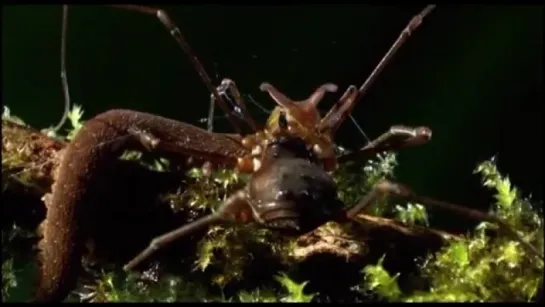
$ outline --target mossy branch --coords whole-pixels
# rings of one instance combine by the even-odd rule
[[[460,236],[428,228],[427,212],[418,204],[403,206],[385,206],[385,200],[379,200],[370,215],[359,214],[359,223],[341,225],[331,222],[292,241],[266,229],[250,225],[212,227],[198,238],[178,244],[187,251],[184,257],[174,254],[175,263],[189,259],[189,270],[169,269],[164,273],[152,263],[152,267],[141,274],[116,273],[121,264],[103,263],[101,273],[87,267],[93,278],[82,278],[82,285],[70,299],[78,301],[237,301],[248,302],[271,301],[330,301],[336,292],[343,298],[358,292],[347,285],[335,290],[330,289],[344,282],[311,275],[324,273],[312,268],[310,276],[304,267],[318,265],[325,269],[333,266],[338,272],[347,265],[362,269],[366,264],[379,262],[376,266],[368,266],[361,272],[366,279],[359,289],[366,295],[371,291],[384,299],[409,301],[450,300],[492,301],[511,296],[519,301],[533,298],[543,279],[521,279],[538,269],[529,257],[522,257],[524,250],[504,237],[490,238],[484,235],[484,229],[491,226],[483,223],[474,236]],[[151,232],[153,216],[149,214],[150,205],[167,210],[159,215],[160,233],[203,215],[214,209],[228,194],[245,183],[247,179],[229,170],[220,169],[207,177],[199,168],[174,176],[169,171],[168,161],[145,163],[141,153],[123,155],[124,162],[114,181],[118,183],[110,196],[125,220],[138,219],[138,206],[144,207],[144,218],[139,223],[147,224],[142,233],[124,230],[131,221],[112,230],[101,224],[101,235],[108,237],[121,231],[124,253],[135,237],[146,244],[155,233]],[[3,226],[3,246],[10,247],[13,240],[4,240],[4,233],[11,232],[13,223],[25,226],[32,231],[43,218],[43,213],[31,223],[25,223],[29,216],[20,212],[45,211],[41,198],[49,192],[65,147],[77,129],[81,127],[81,108],[73,111],[72,129],[65,138],[47,134],[7,118],[2,118],[2,160],[3,192],[9,196],[3,203]],[[498,190],[496,211],[530,241],[542,247],[544,238],[535,229],[542,229],[542,219],[523,201],[507,179],[500,176],[493,164],[482,164],[479,169],[485,184]],[[348,205],[352,205],[379,179],[392,173],[395,163],[395,155],[387,154],[369,162],[359,176],[341,167],[335,178],[339,187],[339,196]],[[390,274],[392,270],[399,277],[399,268],[414,265],[414,258],[427,258],[419,273],[433,284],[431,290],[407,293]],[[11,268],[14,254],[3,248],[3,298],[18,284]],[[503,290],[493,290],[492,281],[498,279],[511,281]],[[148,182],[146,191],[133,192],[130,182]],[[490,261],[501,268],[505,275],[490,275]],[[458,270],[457,284],[449,284],[453,270]],[[514,271],[524,262],[527,269],[522,276]],[[268,268],[279,269],[264,277],[258,273]],[[130,200],[114,195],[128,192],[135,194]],[[187,247],[191,242],[199,242],[193,249]],[[109,248],[120,247],[118,240]],[[393,220],[379,215],[397,216]]]
[[[2,162],[3,190],[19,194],[27,194],[40,199],[45,193],[49,192],[54,179],[56,170],[62,157],[62,153],[67,141],[50,137],[31,127],[2,119]],[[410,227],[394,220],[362,214],[360,218],[365,227],[374,237],[382,235],[394,240],[428,242],[429,246],[437,247],[446,239],[456,238],[454,235],[431,229],[415,227]],[[362,248],[342,248],[335,245],[332,233],[320,229],[301,238],[298,242],[300,247],[294,255],[301,259],[311,256],[317,253],[330,253],[339,257],[348,258],[360,256],[364,253]],[[179,193],[162,195],[163,200],[181,199]]]

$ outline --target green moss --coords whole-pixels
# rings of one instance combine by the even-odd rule
[[[32,283],[29,278],[36,269],[32,260],[32,255],[20,249],[24,242],[35,240],[34,234],[27,230],[19,227],[13,224],[4,224],[2,228],[2,302],[12,302],[24,300],[28,297],[31,292],[30,288]]]
[[[382,297],[388,298],[389,300],[396,301],[399,299],[402,294],[397,283],[397,278],[399,277],[399,273],[393,276],[390,275],[388,271],[383,268],[382,264],[385,258],[385,256],[381,257],[376,265],[370,265],[366,266],[363,270],[364,276],[364,287],[365,291],[375,292],[377,294]]]
[[[2,120],[6,120],[21,125],[26,125],[23,120],[16,116],[12,115],[10,110],[9,107],[5,106],[3,106]]]
[[[85,293],[80,293],[71,297],[70,301],[102,302],[224,302],[310,302],[315,294],[306,294],[304,289],[307,282],[299,283],[295,282],[283,273],[274,277],[281,289],[269,288],[257,288],[251,291],[240,291],[234,298],[227,298],[210,293],[203,286],[193,282],[188,282],[179,277],[166,275],[159,279],[144,278],[138,274],[129,274],[108,272],[101,275],[95,284],[87,286]]]
[[[375,159],[368,160],[362,170],[361,168],[355,169],[351,163],[340,165],[334,175],[334,179],[338,187],[339,193],[339,198],[349,207],[355,204],[381,179],[385,177],[392,177],[394,174],[394,170],[397,165],[396,154],[392,152],[377,155]],[[379,216],[387,215],[392,212],[389,211],[391,207],[387,205],[385,198],[378,200],[368,208],[367,213],[372,215]]]
[[[280,259],[286,259],[288,255],[291,241],[269,230],[251,224],[247,225],[214,226],[209,228],[204,238],[199,241],[197,258],[195,265],[195,270],[212,272],[212,283],[222,287],[233,281],[239,281],[244,278],[245,270],[249,270],[254,254],[267,254]],[[188,171],[188,177],[194,179],[183,193],[167,196],[174,210],[190,211],[197,218],[211,211],[215,211],[232,192],[242,187],[247,181],[247,176],[242,176],[232,170],[222,169],[215,171],[209,176],[205,176],[201,169],[196,168]]]
[[[186,281],[179,277],[170,275],[166,275],[159,279],[150,278],[145,275],[108,272],[101,275],[95,284],[88,285],[85,293],[81,293],[72,299],[76,301],[99,302],[193,302],[198,301],[203,302],[220,300],[209,293],[200,285]]]
[[[255,269],[258,257],[268,265],[275,261],[283,264],[291,276],[306,280],[297,271],[300,259],[294,255],[294,241],[269,230],[250,225],[211,226],[198,243],[192,275],[174,276],[169,272],[158,275],[150,271],[128,274],[112,270],[103,271],[74,292],[70,299],[75,301],[116,302],[130,301],[135,302],[212,301],[229,302],[310,302],[320,294],[306,291],[307,282],[297,282],[283,273],[237,288],[234,295],[223,296],[223,289],[246,280]],[[361,266],[362,282],[358,289],[366,295],[371,293],[386,301],[528,301],[533,299],[542,283],[543,262],[487,223],[482,223],[463,239],[450,243],[441,250],[427,256],[420,266],[419,275],[429,283],[429,288],[416,292],[404,293],[398,283],[399,278],[405,272],[389,272],[383,266],[384,259],[393,256],[386,254],[374,265]],[[213,211],[235,190],[243,186],[249,178],[223,168],[207,175],[200,169],[191,169],[187,177],[188,188],[183,191],[160,196],[174,211],[187,213],[189,222]],[[531,201],[523,198],[507,177],[500,175],[492,159],[480,164],[476,171],[482,176],[484,186],[496,190],[496,201],[491,210],[503,219],[539,250],[543,250],[543,218],[531,205]],[[355,204],[380,179],[393,174],[396,163],[395,154],[389,153],[378,156],[356,171],[348,166],[342,166],[334,176],[339,189],[339,197],[349,206]],[[424,207],[418,204],[386,205],[386,199],[380,199],[369,214],[392,216],[406,224],[428,224],[428,217]],[[4,239],[17,234],[3,231],[2,268],[2,298],[9,297],[11,291],[20,285],[18,273],[12,269],[14,254],[10,252],[9,240]],[[146,162],[149,167],[159,170],[169,168],[166,161],[143,161],[141,153],[128,152],[123,158]],[[71,112],[72,128],[64,138],[70,139],[82,124],[82,109],[76,109]],[[323,228],[337,229],[329,223]]]
[[[367,277],[362,289],[374,291],[384,298],[391,301],[424,302],[428,301],[463,302],[531,301],[536,295],[543,282],[543,261],[538,256],[529,253],[518,243],[500,233],[492,237],[486,235],[486,230],[494,226],[487,223],[481,223],[474,231],[463,239],[452,243],[433,255],[429,255],[421,266],[421,275],[429,281],[430,287],[428,292],[401,293],[394,279],[381,266],[381,261],[376,265],[366,267],[364,272]],[[529,200],[521,198],[516,187],[512,186],[508,178],[501,175],[492,160],[480,163],[476,170],[482,177],[484,186],[495,190],[496,201],[491,210],[522,235],[526,241],[543,251],[543,217],[533,208]]]
[[[12,233],[6,230],[2,230],[2,300],[4,301],[9,299],[11,290],[17,286],[17,279],[13,267],[13,256],[8,248],[8,241]]]

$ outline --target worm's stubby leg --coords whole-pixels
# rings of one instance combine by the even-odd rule
[[[185,236],[195,232],[206,227],[223,222],[247,223],[253,221],[253,212],[247,200],[247,195],[242,189],[233,194],[222,204],[217,212],[208,215],[165,234],[157,237],[153,239],[148,247],[125,265],[123,270],[127,271],[131,270],[149,257],[158,250]]]
[[[146,150],[151,151],[155,150],[160,142],[160,140],[150,133],[135,127],[132,127],[128,129],[129,135],[138,140],[140,143]]]
[[[191,149],[190,147],[182,147],[172,143],[163,141],[158,138],[149,132],[136,127],[132,127],[126,130],[130,133],[126,137],[137,141],[145,150],[152,152],[167,153],[175,153],[192,157],[197,157],[210,163],[216,165],[228,165],[235,166],[238,160],[234,158],[230,158],[218,153],[218,154]],[[117,141],[123,142],[122,137]]]
[[[389,180],[383,179],[373,187],[371,191],[360,200],[360,202],[346,212],[346,216],[350,219],[355,219],[360,212],[364,212],[366,208],[370,205],[381,195],[388,195],[400,197],[404,199],[416,202],[427,206],[434,207],[467,217],[477,221],[485,221],[493,223],[499,226],[499,228],[521,244],[525,249],[538,256],[543,260],[543,252],[538,251],[535,247],[524,240],[519,234],[503,221],[497,217],[483,212],[455,204],[420,195],[416,193],[408,187],[402,184]]]

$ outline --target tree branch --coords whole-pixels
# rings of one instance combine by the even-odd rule
[[[298,239],[292,256],[298,261],[302,261],[310,257],[324,254],[349,260],[354,259],[360,259],[371,251],[373,255],[380,255],[396,246],[396,257],[407,257],[425,253],[430,250],[437,250],[445,241],[460,238],[455,235],[432,229],[422,227],[408,226],[394,220],[362,214],[358,216],[360,221],[359,225],[351,225],[349,232],[345,231],[346,227],[330,223],[308,234],[302,236]],[[51,185],[55,178],[56,170],[62,158],[66,142],[49,137],[34,128],[18,124],[2,119],[2,168],[3,190],[11,198],[3,202],[3,212],[15,212],[11,206],[19,206],[16,199],[34,199],[36,203],[40,203],[43,196],[51,191]],[[133,169],[127,176],[148,176],[147,172],[135,173]],[[399,253],[399,249],[409,249],[410,253]],[[168,176],[168,174],[155,174],[152,176]],[[44,210],[43,207],[33,209]]]

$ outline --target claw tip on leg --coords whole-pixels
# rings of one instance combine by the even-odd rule
[[[261,91],[269,91],[272,86],[272,85],[266,82],[262,82],[264,83],[261,83],[260,87],[259,87]]]
[[[326,91],[331,92],[336,92],[338,90],[338,86],[336,84],[332,83],[327,83],[322,86],[322,89],[323,87]]]
[[[427,139],[425,140],[430,140],[432,136],[432,131],[430,128],[426,127],[422,126],[424,127],[418,127],[416,131],[417,131],[417,135],[421,137]]]

